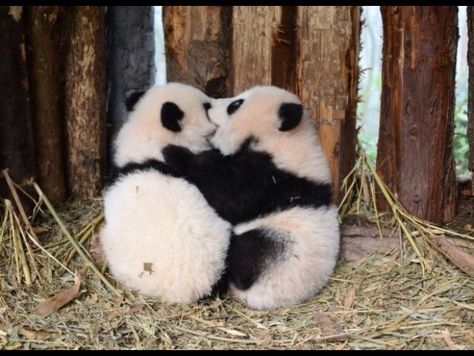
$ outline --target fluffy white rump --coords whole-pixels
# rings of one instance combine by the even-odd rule
[[[257,228],[270,228],[279,232],[271,237],[285,240],[286,251],[277,261],[270,264],[254,284],[247,291],[239,290],[231,286],[231,291],[234,296],[247,302],[251,308],[267,310],[297,304],[315,295],[325,286],[333,272],[339,251],[339,227],[336,207],[332,206],[315,209],[296,207],[288,210],[271,214],[263,218],[255,220],[249,223],[244,223],[236,226],[234,231],[238,234]]]
[[[212,286],[218,279],[224,269],[225,257],[229,241],[230,225],[218,217],[214,211],[207,203],[197,188],[184,180],[165,176],[152,170],[129,175],[120,179],[105,193],[105,217],[106,223],[101,232],[101,244],[112,274],[121,282],[129,287],[149,296],[158,297],[164,302],[177,303],[192,303],[209,294]]]

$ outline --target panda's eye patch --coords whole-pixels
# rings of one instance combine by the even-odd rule
[[[205,102],[207,103],[203,103],[204,110],[207,112],[212,106],[209,102]]]
[[[228,115],[231,115],[241,106],[244,101],[244,99],[239,99],[235,101],[234,101],[227,107],[227,111]]]

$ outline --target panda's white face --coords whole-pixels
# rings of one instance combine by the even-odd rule
[[[212,100],[212,107],[208,112],[210,120],[219,126],[209,142],[226,156],[236,153],[247,139],[251,137],[255,138],[257,142],[252,143],[251,148],[256,151],[263,151],[269,153],[277,167],[288,170],[299,176],[308,178],[321,182],[330,182],[330,175],[327,162],[318,140],[314,121],[307,114],[297,96],[283,89],[273,86],[256,86],[233,98]]]
[[[152,87],[137,102],[127,121],[121,129],[115,141],[115,162],[119,167],[131,162],[141,162],[150,158],[162,160],[161,148],[169,144],[183,146],[196,153],[209,148],[208,136],[214,133],[216,125],[210,121],[206,114],[212,99],[199,90],[191,86],[178,83],[168,83],[168,84]]]
[[[212,107],[209,111],[209,118],[219,127],[210,142],[224,154],[228,155],[236,152],[245,140],[251,136],[264,141],[279,141],[300,130],[300,123],[304,115],[304,111],[300,101],[297,96],[285,90],[272,86],[257,86],[246,91],[234,98],[219,99],[212,101]]]

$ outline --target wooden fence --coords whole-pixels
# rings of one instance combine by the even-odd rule
[[[150,7],[44,6],[1,6],[0,11],[0,82],[0,114],[0,168],[9,168],[11,176],[19,182],[35,178],[54,202],[61,202],[67,197],[81,198],[100,194],[107,172],[108,152],[106,148],[125,117],[123,102],[129,92],[149,87],[153,70],[152,12]],[[361,20],[361,7],[352,6],[164,6],[163,12],[168,80],[185,82],[200,88],[213,97],[232,96],[256,84],[273,84],[297,93],[315,120],[320,140],[330,164],[336,199],[340,199],[341,181],[353,167],[356,157],[356,116]],[[381,9],[384,35],[381,111],[377,164],[379,174],[410,212],[437,223],[451,219],[455,213],[458,192],[452,150],[456,47],[458,35],[456,6],[397,7],[384,5]],[[473,99],[469,96],[470,169],[474,171],[474,136]],[[474,65],[474,17],[469,6],[469,67]],[[474,89],[474,70],[470,70],[469,93]],[[0,181],[0,194],[7,195],[4,183]]]

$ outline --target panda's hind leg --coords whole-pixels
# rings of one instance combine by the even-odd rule
[[[236,288],[242,290],[246,290],[250,288],[273,262],[275,262],[281,256],[284,251],[284,244],[273,237],[271,231],[260,228],[247,231],[240,234],[232,234],[227,261],[227,267],[229,271],[229,281]]]

